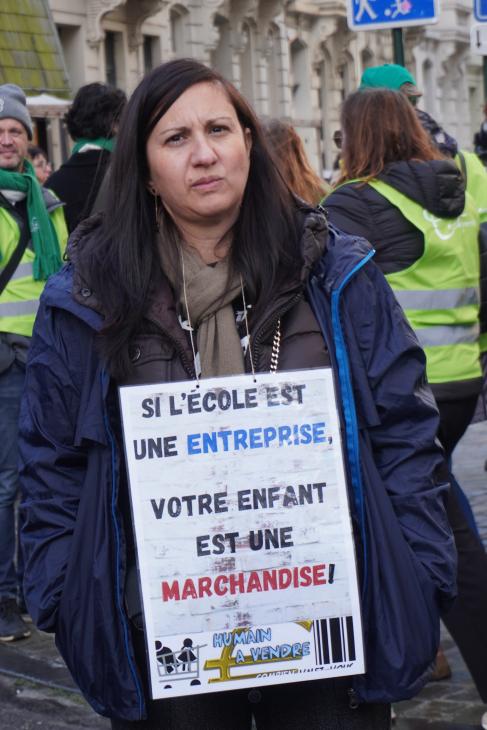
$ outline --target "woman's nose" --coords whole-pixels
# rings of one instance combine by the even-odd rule
[[[192,161],[194,165],[208,165],[212,164],[217,160],[217,156],[210,140],[205,135],[201,135],[194,138],[193,142],[192,157]]]

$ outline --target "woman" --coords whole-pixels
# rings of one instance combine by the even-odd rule
[[[120,117],[126,102],[126,96],[123,91],[106,84],[94,82],[80,87],[77,92],[70,107],[64,117],[66,128],[74,144],[69,158],[49,177],[48,186],[65,204],[65,216],[70,234],[82,220],[88,217],[98,204],[98,200],[109,164]]]
[[[52,168],[45,151],[40,146],[30,145],[28,149],[28,155],[31,161],[37,178],[41,186],[45,185],[46,182],[52,172]]]
[[[407,313],[411,310],[410,319],[428,355],[428,377],[439,406],[441,416],[440,437],[449,456],[470,422],[481,385],[478,340],[478,297],[473,293],[468,303],[461,294],[462,288],[479,289],[478,239],[479,221],[470,198],[465,196],[465,185],[458,167],[436,150],[419,124],[407,99],[398,92],[385,89],[367,89],[351,94],[342,107],[342,147],[343,173],[338,187],[325,201],[332,222],[347,232],[366,237],[376,249],[375,263],[382,268]],[[420,302],[420,291],[425,291],[424,300],[437,291],[434,311],[444,310],[444,314],[427,315],[426,305]],[[441,287],[458,293],[458,303],[441,305]],[[471,325],[471,340],[468,333],[455,345],[455,327],[459,329]],[[442,241],[442,256],[435,257],[431,238],[435,236]],[[419,272],[419,265],[429,265],[429,271]],[[407,290],[416,291],[416,301],[412,303],[413,294]],[[449,326],[452,331],[447,332],[439,328]],[[447,283],[440,286],[438,282],[446,278]],[[438,333],[429,331],[437,325]],[[414,265],[414,271],[406,273]]]
[[[449,458],[471,421],[481,386],[481,372],[479,360],[479,219],[474,202],[465,191],[465,182],[457,165],[441,155],[421,126],[407,97],[399,92],[386,89],[358,90],[345,100],[342,111],[342,149],[343,169],[341,183],[326,200],[325,206],[331,222],[348,233],[366,237],[376,249],[374,260],[385,274],[426,352],[428,378],[440,412],[439,438]],[[447,511],[454,531],[459,557],[459,594],[452,610],[442,615],[470,670],[483,701],[487,703],[487,676],[485,672],[487,592],[487,558],[478,537],[466,522],[457,493],[454,489],[448,498]]]
[[[190,60],[174,60],[152,71],[135,90],[122,119],[113,164],[113,184],[105,218],[85,221],[71,241],[69,263],[58,278],[51,279],[38,316],[21,421],[25,523],[26,597],[32,617],[42,629],[55,632],[57,645],[85,696],[97,711],[112,718],[112,728],[200,728],[249,730],[253,713],[258,728],[388,728],[392,698],[411,696],[423,684],[438,641],[437,605],[452,596],[454,555],[442,504],[447,485],[442,475],[442,455],[433,441],[438,421],[424,382],[424,359],[379,271],[367,263],[371,251],[363,240],[353,244],[328,231],[323,214],[296,203],[274,167],[255,114],[233,86],[209,68]],[[136,585],[133,536],[122,451],[116,385],[191,380],[196,377],[271,370],[272,344],[280,330],[279,370],[331,366],[341,382],[342,400],[346,401],[350,483],[365,507],[354,514],[358,558],[364,586],[362,600],[368,668],[362,676],[218,693],[155,701],[149,699],[143,631]],[[353,362],[354,405],[343,337]],[[244,300],[251,305],[246,322],[236,323]],[[330,296],[346,328],[332,318]],[[367,540],[367,558],[360,540]]]
[[[329,191],[329,187],[315,172],[309,162],[302,140],[292,125],[277,119],[272,119],[264,123],[264,129],[267,139],[274,154],[276,163],[290,189],[303,200],[312,205],[318,204]]]

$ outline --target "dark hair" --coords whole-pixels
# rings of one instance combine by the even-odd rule
[[[388,163],[396,161],[418,160],[423,161],[443,158],[419,122],[413,107],[406,96],[399,91],[382,88],[370,88],[359,90],[351,94],[342,104],[341,123],[343,136],[342,145],[342,154],[343,168],[341,180],[363,177],[370,179],[380,174]]]
[[[127,100],[125,94],[122,90],[100,83],[92,83],[81,87],[76,94],[71,106],[65,115],[64,120],[71,138],[75,140],[82,138],[95,139],[102,137],[109,138],[115,135],[117,125]]]
[[[146,156],[146,142],[155,125],[184,91],[196,84],[211,83],[221,85],[233,105],[242,128],[250,130],[252,138],[249,175],[238,219],[234,227],[230,259],[231,268],[242,275],[255,318],[282,279],[296,277],[301,259],[298,240],[297,221],[292,195],[274,165],[259,122],[250,105],[234,86],[215,71],[191,59],[178,59],[161,65],[146,76],[137,87],[128,103],[121,120],[116,149],[113,154],[110,186],[108,192],[103,222],[98,236],[92,238],[84,249],[83,258],[88,270],[88,276],[106,318],[100,341],[101,353],[113,375],[118,378],[131,371],[128,349],[130,338],[135,334],[146,312],[153,268],[159,266],[153,196],[147,186],[149,171]],[[167,227],[169,217],[162,205],[163,227]]]
[[[30,159],[33,159],[39,156],[43,156],[47,161],[49,159],[45,150],[39,146],[34,145],[30,145],[29,144],[27,153]]]
[[[311,204],[317,204],[328,194],[329,188],[313,169],[307,157],[304,145],[299,135],[291,124],[277,119],[271,119],[263,123],[264,131],[272,149],[276,163],[287,184],[294,193],[305,201]]]

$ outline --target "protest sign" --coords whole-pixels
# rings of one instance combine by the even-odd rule
[[[362,673],[364,669],[362,632],[353,541],[333,380],[330,368],[269,374],[244,375],[190,382],[121,387],[120,398],[153,698],[175,696]]]

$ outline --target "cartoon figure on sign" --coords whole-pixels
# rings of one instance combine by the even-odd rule
[[[391,7],[385,10],[384,14],[392,19],[396,18],[400,15],[406,15],[410,12],[414,5],[408,0],[395,0]]]
[[[201,684],[199,679],[200,667],[200,650],[207,645],[194,645],[193,640],[189,638],[184,638],[180,652],[174,651],[169,646],[164,646],[161,640],[155,640],[155,651],[157,662],[157,671],[161,682],[165,682],[170,675],[171,680],[171,684],[165,685],[165,689],[170,689],[173,685],[173,681],[186,680],[190,680],[190,685],[197,685]]]
[[[356,22],[360,22],[365,12],[368,14],[371,20],[375,20],[377,18],[377,14],[372,8],[368,0],[355,0],[355,3],[358,7],[358,11],[355,18]],[[375,0],[371,0],[372,3]]]
[[[157,640],[155,643],[157,661],[164,667],[166,673],[170,674],[175,671],[176,658],[170,647],[162,646],[162,642]]]
[[[191,639],[187,638],[183,642],[183,646],[181,652],[178,657],[178,661],[182,664],[182,671],[191,671],[191,663],[197,660],[196,654],[192,651],[193,643]]]

